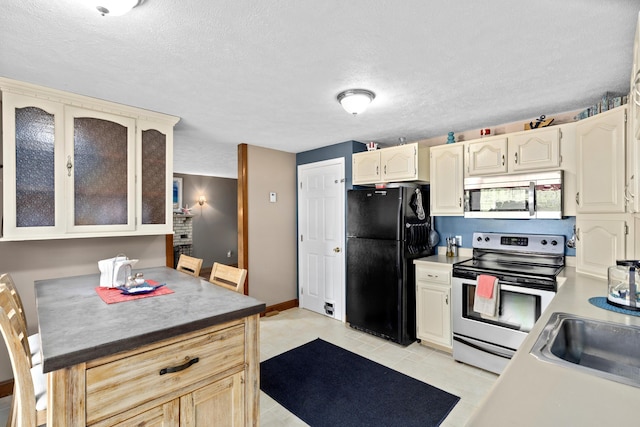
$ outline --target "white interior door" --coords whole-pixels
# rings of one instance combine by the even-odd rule
[[[345,318],[345,279],[344,270],[345,260],[344,245],[345,233],[345,175],[344,158],[340,158],[298,166],[298,241],[299,299],[301,307],[341,320]]]

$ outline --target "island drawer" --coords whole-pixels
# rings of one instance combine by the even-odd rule
[[[96,422],[163,396],[176,395],[202,380],[243,364],[245,360],[245,325],[238,325],[208,333],[147,351],[126,353],[122,358],[86,369],[86,411],[88,415],[87,424]]]

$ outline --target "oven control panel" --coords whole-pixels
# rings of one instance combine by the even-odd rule
[[[497,250],[517,252],[531,252],[551,254],[564,254],[565,236],[561,235],[518,234],[489,233],[473,232],[473,248]]]

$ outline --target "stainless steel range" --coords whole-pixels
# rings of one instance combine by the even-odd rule
[[[565,237],[560,235],[540,235],[485,233],[473,234],[473,259],[454,264],[452,284],[453,340],[453,359],[500,374],[506,365],[555,295],[557,287],[556,275],[564,268],[565,259],[564,255]],[[476,296],[476,286],[479,275],[489,275],[498,279],[498,291],[495,296],[499,295],[497,311],[493,316],[474,311],[474,303]]]

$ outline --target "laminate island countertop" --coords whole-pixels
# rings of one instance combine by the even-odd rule
[[[157,341],[265,311],[265,303],[209,283],[205,280],[188,275],[166,267],[133,270],[144,273],[144,278],[167,284],[165,285],[175,293],[110,304],[105,303],[94,290],[99,284],[99,275],[88,275],[35,281],[36,301],[44,372],[49,372],[118,352],[128,350]]]
[[[147,280],[164,283],[173,293],[108,304],[96,292],[99,282],[99,274],[37,281],[35,285],[43,367],[47,377],[47,426],[74,426],[154,425],[189,426],[230,425],[255,426],[259,425],[259,313],[266,309],[263,302],[166,267],[139,269]]]
[[[480,427],[547,426],[616,426],[639,425],[639,410],[640,388],[612,381],[568,367],[561,366],[537,359],[530,352],[551,315],[555,312],[562,312],[593,319],[628,325],[640,326],[640,317],[622,314],[596,307],[587,301],[592,297],[604,297],[607,293],[607,280],[576,274],[573,267],[566,267],[559,279],[560,285],[556,296],[538,321],[482,403],[474,413],[467,425]],[[638,354],[640,358],[640,343],[638,343]]]

